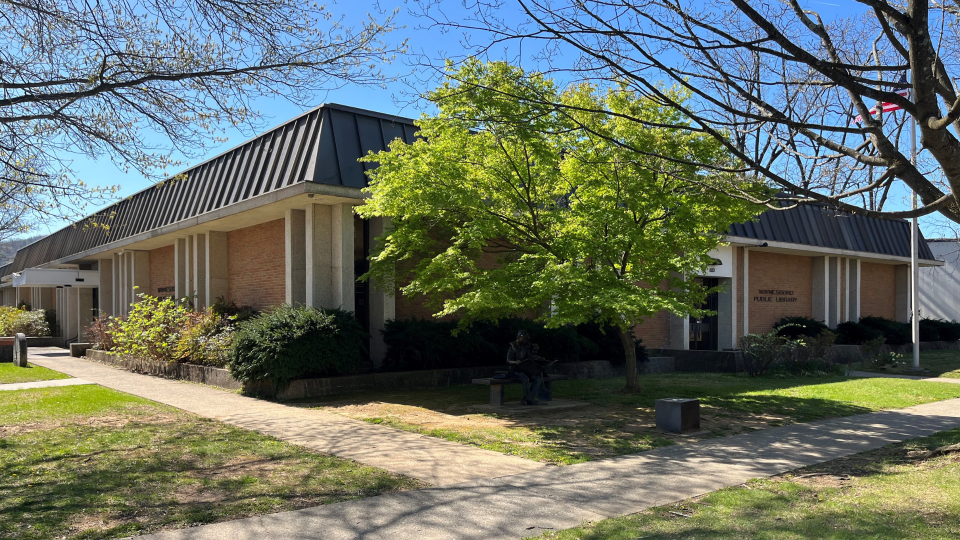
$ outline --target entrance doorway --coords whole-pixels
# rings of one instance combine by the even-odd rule
[[[716,314],[701,317],[689,316],[689,350],[718,350],[718,318]],[[717,291],[707,295],[706,302],[699,307],[717,313],[719,304]],[[696,278],[705,288],[713,288],[718,286],[718,278]]]

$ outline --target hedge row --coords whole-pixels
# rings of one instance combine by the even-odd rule
[[[420,319],[393,320],[386,323],[383,333],[387,349],[383,370],[415,370],[491,366],[505,363],[509,343],[515,340],[519,329],[527,330],[532,342],[539,345],[539,354],[547,359],[562,362],[593,360],[607,360],[622,364],[624,357],[622,346],[614,328],[592,324],[547,328],[540,324],[523,318],[510,318],[492,322],[476,322],[467,330],[457,331],[459,320],[439,321]],[[645,358],[645,350],[637,340],[638,359]]]
[[[832,331],[837,335],[836,344],[858,345],[883,337],[887,345],[901,345],[912,343],[912,332],[909,324],[896,322],[883,317],[862,317],[859,322],[851,321],[840,323]],[[774,328],[778,330],[778,335],[792,339],[817,336],[829,329],[823,322],[805,317],[786,317],[775,323]],[[920,342],[939,341],[960,341],[960,323],[953,321],[946,321],[934,319],[921,319],[919,323]]]

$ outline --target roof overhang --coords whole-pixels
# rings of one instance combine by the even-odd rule
[[[836,256],[871,260],[879,263],[896,264],[910,264],[911,258],[878,253],[857,251],[793,243],[764,240],[734,236],[726,236],[725,241],[733,245],[744,247],[753,247],[770,251],[809,256]],[[937,260],[921,259],[917,261],[919,267],[929,267],[944,266],[945,262]]]
[[[91,270],[57,269],[41,268],[30,268],[13,274],[12,285],[16,287],[61,287],[92,288],[99,287],[99,271]]]

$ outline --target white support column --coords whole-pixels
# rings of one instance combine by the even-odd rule
[[[830,288],[830,281],[829,262],[828,257],[813,257],[813,276],[812,299],[812,318],[822,321],[826,324],[829,324]]]
[[[846,316],[844,320],[858,322],[860,315],[860,259],[847,258],[846,285],[845,303],[846,309]]]
[[[338,204],[331,207],[332,254],[331,273],[332,307],[337,307],[349,311],[355,311],[354,228],[352,204]]]
[[[114,289],[113,282],[113,259],[100,259],[98,262],[99,276],[100,279],[98,301],[99,300],[98,310],[101,315],[112,315],[115,313],[113,305],[113,293]]]
[[[828,288],[827,299],[827,304],[828,310],[825,322],[830,328],[835,328],[840,321],[841,290],[840,271],[840,261],[838,257],[826,257],[828,277],[827,284]]]
[[[370,358],[376,367],[381,366],[386,353],[386,345],[384,341],[382,331],[385,327],[386,322],[396,317],[395,298],[394,290],[385,292],[378,289],[376,282],[371,282],[369,294],[369,332],[371,336],[370,345]],[[369,231],[372,244],[378,236],[382,236],[390,224],[389,218],[374,218],[370,220]]]
[[[210,231],[207,236],[206,242],[205,261],[206,274],[205,289],[206,294],[205,303],[206,307],[212,306],[219,298],[228,299],[228,236],[226,232]]]
[[[895,266],[895,319],[897,322],[906,323],[910,322],[910,266],[906,264]]]
[[[186,238],[179,238],[175,240],[174,249],[174,270],[175,298],[178,302],[188,295],[188,287],[187,244]]]
[[[332,281],[332,252],[331,205],[309,204],[305,210],[305,305],[313,307],[337,307],[333,304]]]
[[[306,296],[305,221],[305,211],[300,209],[287,209],[285,215],[285,302],[294,305],[304,305],[306,301]]]
[[[78,313],[77,317],[78,325],[78,341],[85,341],[85,335],[86,330],[90,325],[94,319],[93,314],[94,310],[93,299],[93,288],[76,288],[78,296]]]
[[[194,247],[194,239],[192,235],[185,238],[186,244],[184,262],[185,260],[185,289],[186,293],[184,296],[188,298],[191,303],[193,302],[193,297],[196,293],[196,284],[192,278],[193,259]]]
[[[207,301],[206,284],[207,280],[206,251],[206,234],[196,234],[193,240],[193,252],[191,258],[193,263],[192,268],[192,280],[195,285],[195,291],[196,297],[193,304],[195,309],[199,311],[207,307]]]
[[[67,331],[64,337],[70,339],[79,337],[79,289],[74,287],[65,288],[67,299],[67,309],[65,310],[68,314]]]
[[[743,267],[742,271],[743,281],[742,289],[743,299],[742,303],[743,305],[742,321],[740,335],[743,336],[749,334],[749,309],[750,301],[749,278],[749,248],[744,247],[743,258]]]
[[[116,316],[120,316],[123,314],[122,309],[122,283],[121,258],[119,254],[114,254],[112,258],[113,260],[113,277],[112,281],[113,285],[113,293],[112,297],[113,305],[112,314]]]

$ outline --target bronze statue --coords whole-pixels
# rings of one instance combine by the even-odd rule
[[[529,334],[524,330],[519,330],[516,341],[510,343],[507,355],[507,362],[511,370],[522,382],[524,391],[524,397],[520,403],[524,405],[535,405],[539,402],[538,398],[540,388],[543,383],[546,360],[542,357],[537,355],[538,346],[530,342]]]

